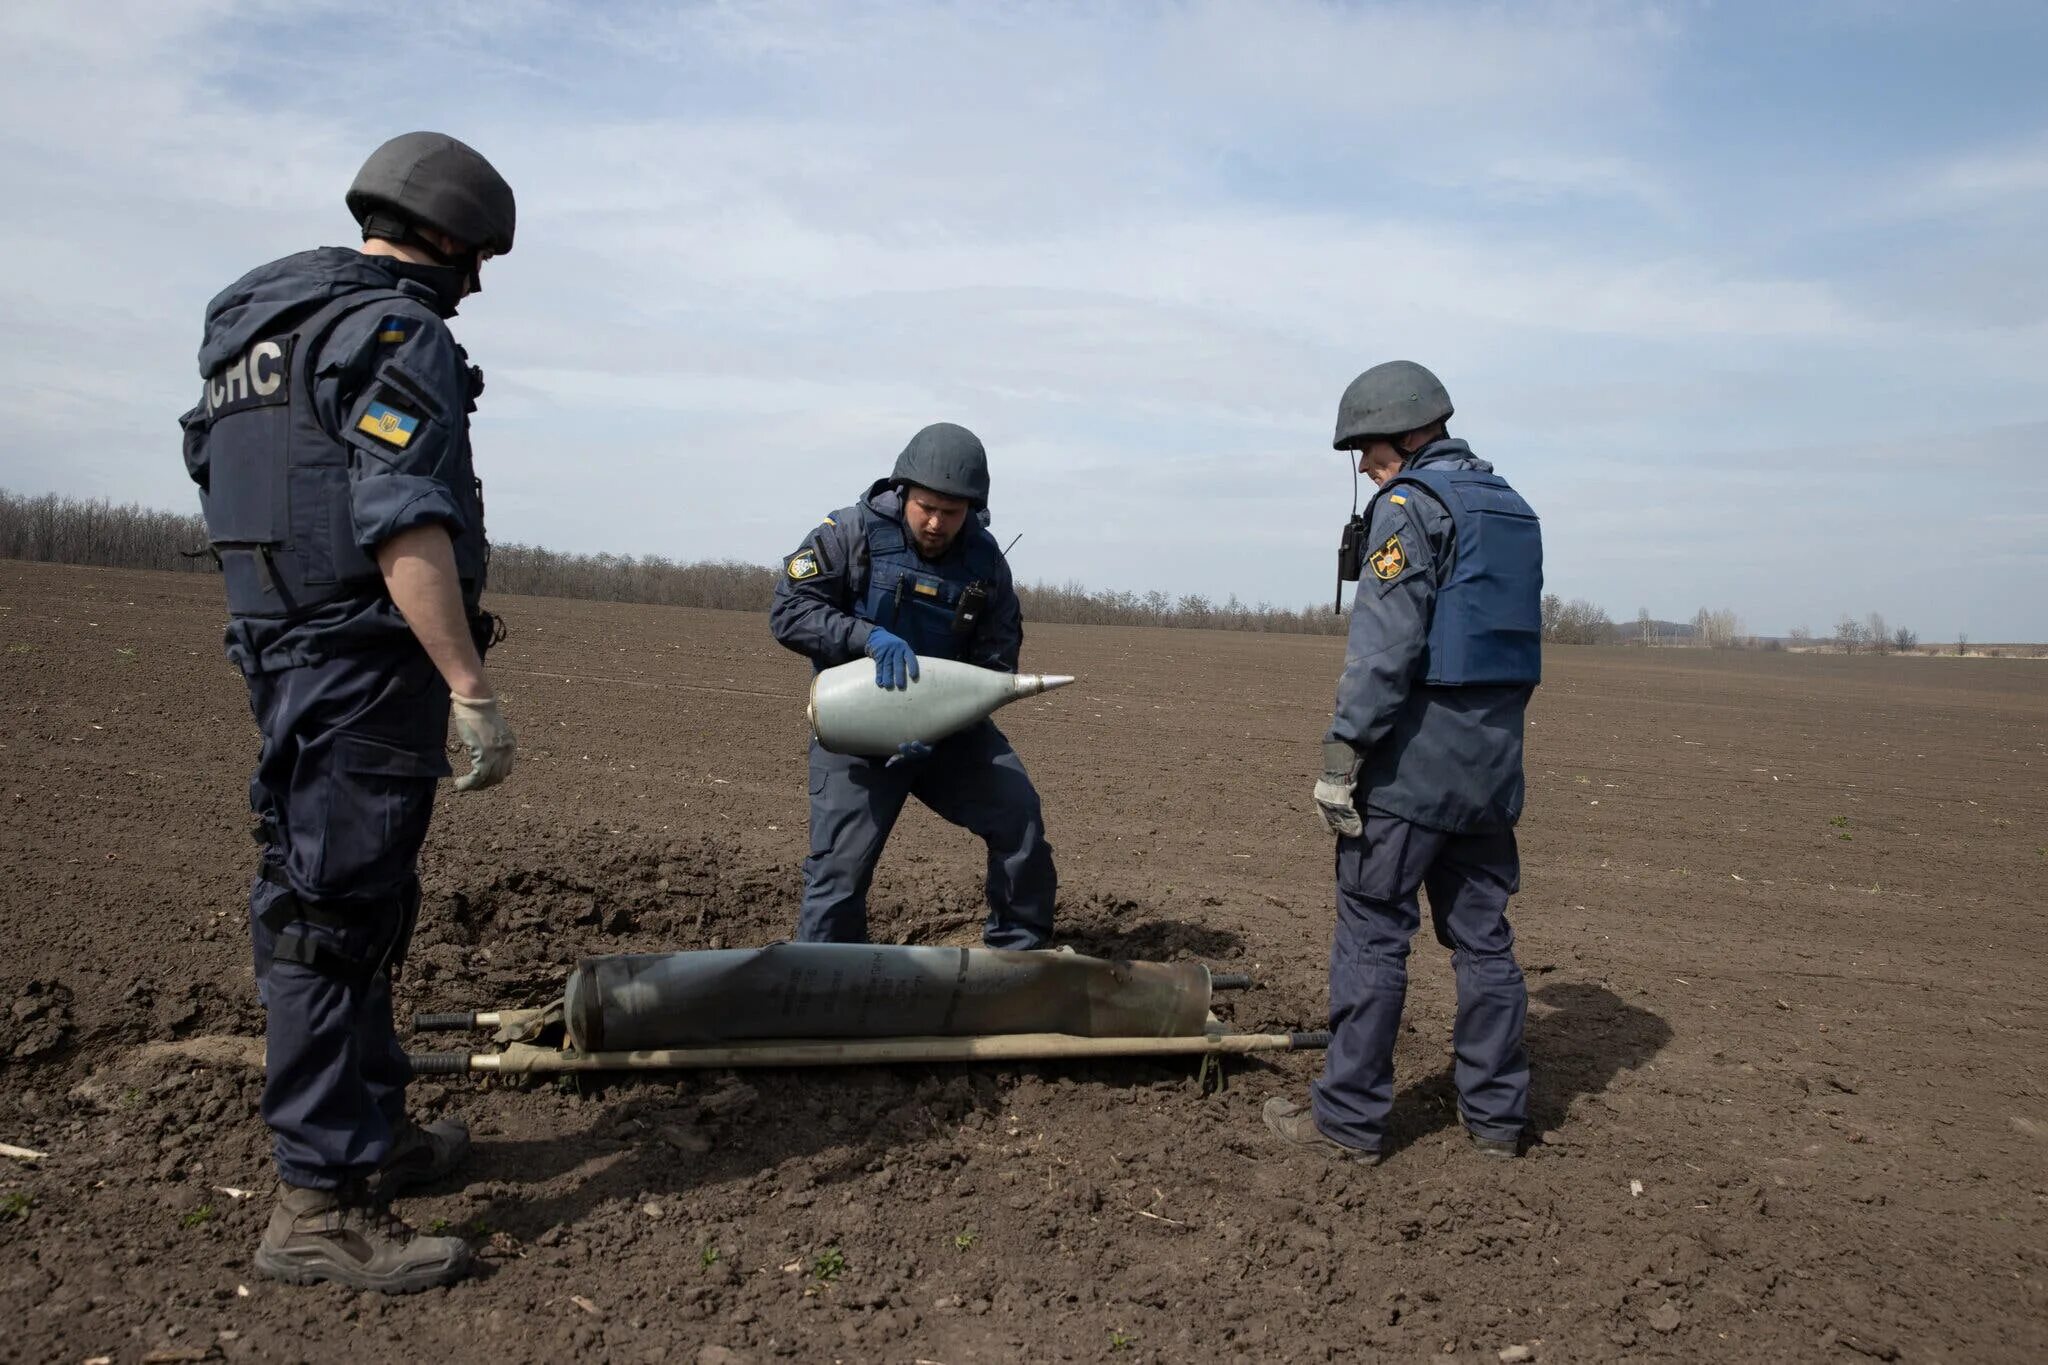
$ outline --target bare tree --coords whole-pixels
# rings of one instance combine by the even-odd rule
[[[1723,649],[1735,647],[1742,634],[1742,621],[1731,609],[1711,610],[1701,607],[1696,614],[1693,623],[1697,642],[1711,648]]]
[[[1967,633],[1959,631],[1956,642],[1956,655],[1961,658],[1967,654],[1968,638]]]
[[[1812,637],[1811,629],[1803,625],[1791,627],[1788,633],[1788,639],[1796,646],[1803,646],[1811,643]]]
[[[1873,652],[1882,655],[1890,652],[1891,644],[1891,637],[1884,618],[1880,613],[1873,611],[1867,616],[1865,626],[1866,637]]]
[[[1558,629],[1564,607],[1563,601],[1559,595],[1550,592],[1541,599],[1541,638],[1547,641],[1558,639]]]
[[[1845,654],[1854,654],[1864,639],[1864,626],[1852,615],[1845,612],[1837,624],[1834,637],[1838,645]]]
[[[1647,606],[1639,608],[1636,626],[1638,642],[1645,647],[1653,647],[1659,644],[1655,620],[1651,615]]]
[[[1904,627],[1899,627],[1893,632],[1892,643],[1895,650],[1900,653],[1911,653],[1917,649],[1919,639],[1916,632]]]
[[[1554,638],[1557,643],[1570,644],[1606,644],[1612,641],[1615,627],[1605,610],[1585,599],[1573,599],[1561,606]]]

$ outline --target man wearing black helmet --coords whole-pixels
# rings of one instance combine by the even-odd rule
[[[1512,1159],[1527,1119],[1529,1069],[1523,1038],[1527,994],[1505,909],[1520,874],[1514,828],[1523,807],[1523,713],[1540,675],[1541,536],[1535,513],[1492,467],[1446,431],[1453,408],[1442,383],[1421,365],[1395,360],[1361,373],[1342,396],[1334,441],[1380,489],[1367,513],[1347,534],[1340,578],[1358,579],[1343,674],[1313,796],[1324,824],[1336,836],[1337,923],[1330,967],[1331,1045],[1307,1107],[1278,1097],[1265,1105],[1264,1121],[1281,1139],[1328,1154],[1376,1162],[1383,1152],[1393,1095],[1393,1055],[1405,997],[1410,940],[1420,924],[1418,890],[1427,889],[1436,938],[1452,952],[1458,1002],[1453,1034],[1459,1111],[1478,1155]]]
[[[774,638],[823,669],[869,656],[878,687],[901,688],[918,677],[918,656],[934,656],[1014,673],[1022,644],[1021,613],[1007,562],[987,528],[988,470],[983,443],[964,427],[942,422],[919,430],[899,457],[890,476],[876,481],[858,503],[830,514],[785,561],[770,613]],[[866,898],[877,862],[905,801],[912,794],[941,817],[978,835],[987,845],[985,942],[992,947],[1030,950],[1048,945],[1053,921],[1056,875],[1037,793],[1011,745],[992,721],[984,720],[931,746],[913,742],[886,762],[831,753],[813,741],[810,752],[810,848],[796,938],[814,942],[868,942]]]
[[[254,269],[210,302],[199,362],[202,398],[182,419],[185,457],[226,582],[228,655],[243,671],[263,743],[250,789],[261,857],[249,904],[255,972],[267,1015],[264,1112],[283,1188],[255,1256],[259,1271],[292,1282],[334,1281],[359,1289],[404,1293],[460,1279],[471,1260],[461,1238],[420,1236],[387,1212],[393,1193],[446,1175],[468,1151],[461,1123],[414,1124],[404,1109],[409,1068],[392,1023],[391,991],[420,907],[417,861],[439,780],[452,772],[443,751],[451,714],[473,761],[456,790],[486,789],[510,773],[515,745],[481,661],[495,623],[481,605],[487,556],[481,490],[472,468],[467,419],[483,381],[445,325],[462,299],[480,290],[483,262],[512,250],[515,210],[511,188],[477,152],[445,135],[412,132],[373,152],[346,196],[364,245],[306,251]]]

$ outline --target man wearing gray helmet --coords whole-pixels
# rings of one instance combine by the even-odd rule
[[[391,991],[420,908],[417,858],[428,827],[451,714],[473,761],[456,790],[489,788],[511,772],[515,746],[482,663],[496,624],[481,605],[487,557],[481,488],[472,468],[468,421],[483,380],[446,327],[459,302],[480,290],[483,263],[513,248],[514,194],[487,160],[454,138],[421,131],[389,140],[365,162],[346,196],[364,244],[302,252],[254,269],[210,302],[200,359],[202,398],[182,419],[185,458],[226,583],[228,656],[243,672],[263,743],[250,790],[261,857],[249,904],[255,972],[267,1019],[263,1117],[272,1130],[282,1193],[254,1257],[259,1271],[292,1282],[334,1281],[358,1289],[405,1293],[460,1279],[471,1260],[461,1238],[419,1236],[386,1210],[394,1192],[447,1175],[468,1151],[468,1131],[452,1120],[419,1126],[405,1112],[408,1061],[393,1029]]]
[[[784,562],[771,609],[771,630],[779,643],[810,658],[819,671],[865,656],[874,659],[876,686],[899,689],[918,677],[918,656],[933,656],[1015,673],[1022,644],[1021,612],[1006,559],[987,529],[988,471],[985,449],[972,431],[939,422],[916,432],[887,477],[874,482],[860,501],[827,517]],[[974,833],[987,843],[985,943],[994,948],[1033,949],[1048,945],[1053,922],[1056,876],[1038,795],[1014,749],[992,721],[984,720],[933,745],[912,742],[886,761],[830,753],[813,740],[810,752],[810,847],[796,937],[801,941],[868,942],[866,898],[876,865],[906,799],[913,795],[943,818]]]
[[[1277,1097],[1265,1105],[1264,1121],[1281,1139],[1332,1155],[1376,1162],[1383,1152],[1394,1089],[1393,1054],[1405,996],[1410,941],[1419,924],[1418,890],[1427,889],[1436,937],[1452,954],[1459,998],[1453,1036],[1459,1108],[1474,1150],[1484,1157],[1513,1158],[1527,1119],[1529,1071],[1523,1036],[1527,993],[1504,910],[1520,875],[1514,828],[1523,807],[1523,721],[1540,669],[1541,536],[1535,513],[1491,466],[1446,432],[1453,405],[1438,378],[1413,362],[1394,361],[1361,373],[1342,396],[1333,445],[1351,452],[1380,491],[1347,531],[1339,578],[1358,579],[1343,674],[1313,796],[1323,822],[1336,837],[1337,922],[1330,966],[1331,1046],[1307,1107]]]

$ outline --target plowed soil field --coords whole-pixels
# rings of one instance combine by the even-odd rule
[[[250,1261],[274,1189],[249,1040],[261,1033],[242,915],[252,857],[244,789],[257,744],[239,680],[220,656],[217,580],[0,563],[0,1141],[47,1152],[40,1164],[0,1159],[0,1357],[9,1360],[797,1361],[1224,1360],[2044,1360],[2048,1339],[2048,663],[1555,649],[1532,715],[1524,887],[1514,912],[1531,993],[1538,1145],[1519,1163],[1483,1163],[1464,1147],[1448,1078],[1452,973],[1426,933],[1416,951],[1393,1155],[1369,1171],[1279,1149],[1258,1120],[1269,1095],[1301,1096],[1319,1063],[1310,1053],[1236,1066],[1221,1093],[1204,1094],[1190,1065],[1119,1063],[705,1074],[589,1083],[419,1082],[417,1108],[469,1122],[478,1148],[463,1175],[399,1206],[413,1222],[470,1236],[486,1271],[458,1288],[395,1300],[265,1282]],[[504,598],[512,635],[491,663],[523,747],[514,780],[493,792],[442,798],[424,865],[428,906],[401,993],[402,1011],[540,1003],[584,953],[767,943],[791,929],[805,841],[804,668],[752,615]],[[1087,952],[1209,962],[1259,981],[1221,1007],[1241,1026],[1320,1027],[1332,917],[1331,848],[1308,799],[1342,644],[1333,639],[1044,626],[1030,631],[1025,664],[1084,679],[1000,716],[1043,791],[1061,875],[1061,938]],[[972,943],[981,916],[979,848],[917,810],[896,831],[872,898],[877,937]]]

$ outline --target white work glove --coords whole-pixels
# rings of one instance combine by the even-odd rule
[[[473,699],[451,694],[451,711],[458,737],[469,750],[472,766],[469,772],[455,778],[453,785],[457,792],[485,789],[503,782],[514,766],[516,742],[495,698]]]
[[[1341,741],[1326,741],[1323,745],[1323,771],[1314,789],[1314,799],[1326,828],[1335,836],[1358,837],[1363,833],[1363,820],[1355,804],[1355,787],[1361,761],[1349,744]]]

